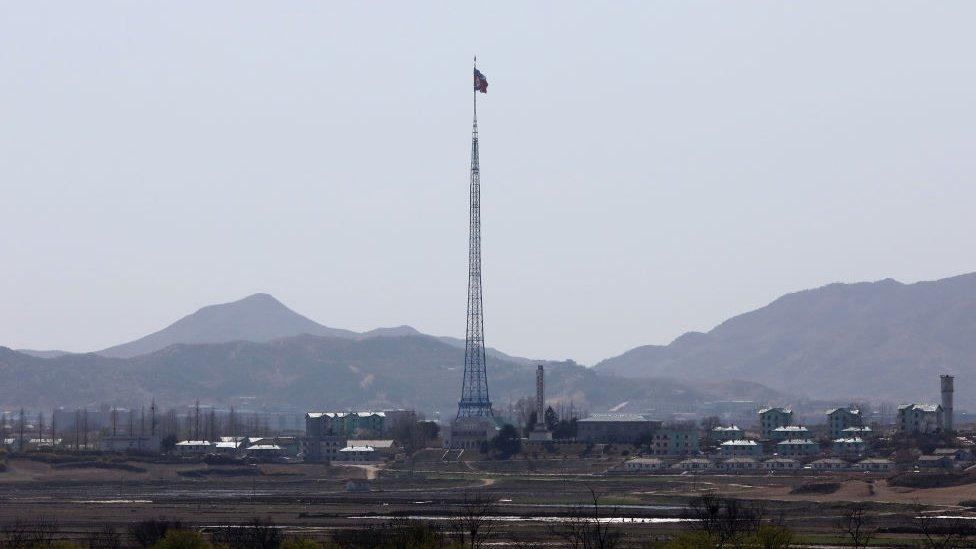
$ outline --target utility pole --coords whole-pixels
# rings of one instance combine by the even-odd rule
[[[25,447],[24,438],[25,440],[25,412],[24,408],[21,408],[20,413],[19,440],[18,447],[18,451],[24,451]]]

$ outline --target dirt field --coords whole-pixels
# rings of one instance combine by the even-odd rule
[[[480,497],[493,502],[500,525],[498,540],[548,540],[552,521],[575,514],[579,504],[590,502],[591,489],[600,496],[602,517],[615,519],[636,547],[643,540],[665,537],[687,527],[687,501],[698,494],[712,493],[765,502],[771,513],[778,513],[792,530],[813,536],[830,532],[849,501],[871,501],[874,520],[879,527],[903,524],[917,502],[927,506],[927,513],[976,517],[976,513],[959,505],[960,501],[976,499],[976,485],[928,489],[892,488],[883,477],[858,474],[806,475],[636,475],[606,474],[618,461],[613,459],[535,460],[518,462],[474,461],[458,463],[418,460],[383,467],[334,467],[312,464],[214,465],[186,462],[167,463],[135,460],[106,462],[94,459],[70,461],[16,457],[8,459],[6,471],[0,473],[0,524],[42,516],[56,521],[59,529],[76,537],[105,522],[122,531],[130,522],[166,516],[200,528],[236,524],[254,517],[270,520],[292,532],[313,537],[327,537],[332,530],[359,528],[398,516],[422,517],[440,522],[456,515],[466,498]]]

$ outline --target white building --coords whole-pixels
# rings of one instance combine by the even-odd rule
[[[207,454],[211,452],[214,446],[213,442],[207,441],[197,441],[187,440],[183,441],[177,442],[174,448],[174,453],[182,456]]]
[[[944,412],[942,406],[937,404],[907,404],[898,406],[898,428],[901,433],[906,434],[933,434],[942,432],[944,429]]]
[[[863,426],[863,417],[860,410],[848,408],[835,408],[826,412],[830,437],[835,439],[844,437],[844,430],[853,427],[859,427]]]
[[[744,433],[742,429],[735,425],[729,426],[718,426],[713,428],[710,434],[712,440],[720,442],[743,439],[744,437]]]
[[[627,461],[624,465],[625,470],[632,472],[656,472],[668,469],[668,464],[663,460],[656,458],[635,458]]]
[[[782,441],[776,444],[776,451],[779,456],[789,456],[796,457],[818,455],[821,451],[819,444],[809,439],[793,439]]]
[[[806,427],[795,425],[788,425],[775,428],[773,430],[770,438],[773,440],[778,441],[794,439],[806,439],[810,436],[809,431]]]
[[[359,463],[370,463],[378,461],[375,450],[371,447],[367,446],[349,446],[340,450],[339,453],[338,461],[342,462]]]
[[[884,473],[892,471],[894,469],[894,465],[890,460],[881,458],[868,458],[857,463],[852,467],[858,470],[868,472],[877,472]]]
[[[743,439],[726,441],[719,445],[719,451],[722,456],[727,458],[736,457],[757,457],[762,455],[762,447],[756,441]]]
[[[859,437],[855,437],[851,438],[841,438],[837,439],[832,442],[832,450],[834,454],[841,455],[847,455],[851,456],[862,455],[867,451],[867,445],[865,440]]]
[[[110,435],[102,437],[99,441],[99,449],[104,452],[116,452],[120,453],[129,452],[146,452],[155,453],[160,451],[161,447],[160,437],[156,435]]]
[[[726,471],[735,472],[754,471],[761,468],[760,464],[755,458],[747,457],[737,457],[735,458],[730,458],[720,463],[719,468]]]
[[[688,458],[677,463],[673,467],[683,471],[694,472],[703,472],[711,469],[715,466],[712,461],[706,458]]]
[[[771,439],[776,428],[792,425],[793,421],[793,411],[789,408],[772,407],[759,410],[759,416],[762,439]]]
[[[815,471],[834,471],[845,470],[850,467],[849,463],[841,459],[835,458],[825,458],[823,459],[816,460],[810,463],[810,467]]]
[[[763,462],[763,468],[769,471],[793,471],[802,469],[802,464],[798,461],[794,459],[778,457],[769,459]]]

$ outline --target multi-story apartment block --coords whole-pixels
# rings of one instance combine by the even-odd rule
[[[698,430],[695,428],[664,428],[652,432],[650,446],[651,454],[659,456],[688,456],[698,454],[700,448],[699,443]]]
[[[944,413],[942,406],[937,404],[906,404],[898,406],[898,430],[904,434],[933,434],[943,432],[945,424]]]
[[[776,428],[792,425],[793,413],[791,409],[778,407],[771,407],[760,410],[759,415],[761,434],[763,439],[771,439]]]
[[[826,413],[829,432],[832,439],[836,439],[844,437],[844,430],[853,427],[863,427],[863,417],[860,410],[848,408],[834,408]]]

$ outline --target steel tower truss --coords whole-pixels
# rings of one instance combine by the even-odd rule
[[[466,336],[463,382],[457,417],[492,417],[493,413],[489,396],[486,371],[486,356],[484,342],[483,298],[482,283],[480,191],[480,177],[479,144],[476,102],[477,90],[474,90],[472,142],[471,149],[469,230],[469,263]]]

